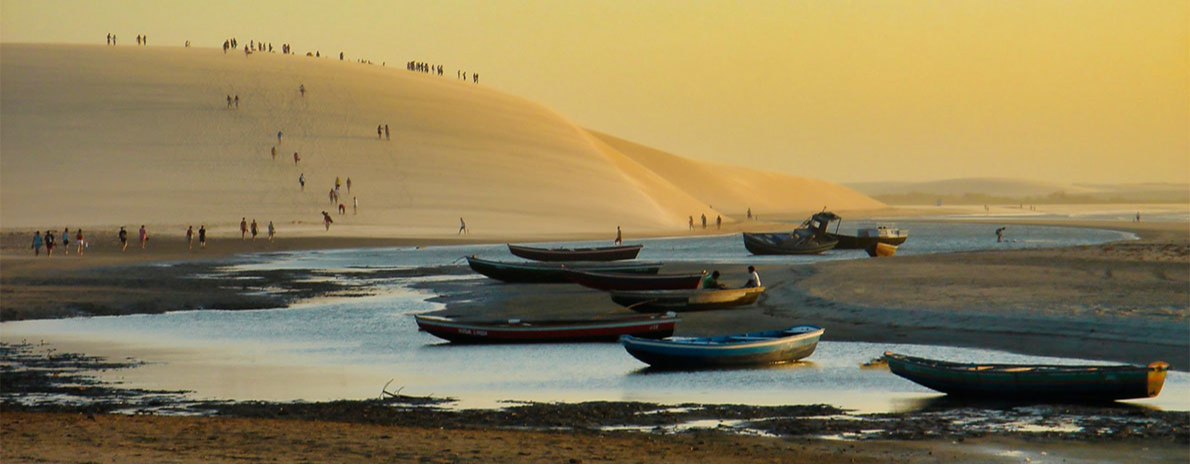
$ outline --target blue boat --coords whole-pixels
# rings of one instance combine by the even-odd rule
[[[662,339],[648,339],[624,335],[619,339],[629,354],[645,363],[658,368],[704,368],[775,364],[793,362],[807,357],[813,353],[824,330],[818,326],[802,325],[791,328],[711,337],[673,337]]]

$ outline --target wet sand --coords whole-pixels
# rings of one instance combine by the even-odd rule
[[[925,343],[990,348],[1031,354],[1105,359],[1139,363],[1162,359],[1185,371],[1190,347],[1188,286],[1190,279],[1190,235],[1181,223],[1057,223],[1064,226],[1102,227],[1136,232],[1142,240],[1079,247],[911,256],[827,263],[796,267],[768,266],[759,269],[769,291],[756,307],[730,312],[703,312],[686,315],[681,332],[691,334],[757,329],[811,322],[829,328],[824,340]],[[658,434],[507,430],[491,423],[452,427],[346,424],[343,419],[185,418],[65,413],[17,413],[8,406],[0,417],[5,445],[3,461],[203,461],[236,462],[282,461],[435,462],[1018,462],[1031,455],[1039,460],[1184,461],[1188,450],[1184,441],[1136,436],[1125,439],[1060,439],[1043,434],[1030,436],[996,435],[959,441],[950,437],[846,442],[790,436],[759,438],[709,432]],[[278,305],[277,301],[252,301],[239,286],[217,280],[185,279],[186,274],[214,270],[259,245],[229,240],[225,248],[211,249],[212,256],[190,261],[186,252],[136,256],[111,250],[91,252],[85,258],[15,259],[6,252],[2,270],[5,319],[42,318],[79,314],[78,305],[87,301],[113,314],[154,312],[223,299],[244,299],[244,308]],[[447,314],[497,316],[504,314],[547,316],[585,308],[593,314],[621,311],[603,295],[564,285],[526,286],[497,283],[463,286],[448,282],[426,284],[446,295]],[[410,244],[402,241],[343,239],[309,239],[285,244],[286,249]],[[346,290],[339,288],[311,288],[289,295],[282,302]],[[150,264],[157,259],[185,262],[169,274]],[[291,286],[303,276],[275,274],[270,284]],[[744,275],[741,270],[720,267],[729,278]],[[466,273],[465,265],[435,272]]]

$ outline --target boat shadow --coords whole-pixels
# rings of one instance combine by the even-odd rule
[[[757,370],[794,370],[813,369],[819,366],[811,361],[798,361],[798,362],[764,365],[752,365],[729,367],[717,367],[695,368],[688,367],[676,368],[667,368],[648,366],[634,370],[628,373],[628,376],[642,376],[672,374],[687,373],[724,372],[754,371]]]
[[[1044,399],[992,399],[970,396],[961,396],[941,394],[934,397],[910,400],[905,403],[902,411],[909,412],[937,412],[964,409],[997,410],[1009,410],[1025,407],[1068,407],[1076,409],[1098,409],[1126,412],[1161,411],[1157,406],[1116,401],[1081,401],[1077,399],[1060,399],[1054,398]]]

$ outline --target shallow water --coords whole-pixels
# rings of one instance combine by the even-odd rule
[[[409,289],[409,284],[426,280],[487,278],[434,276],[410,279],[372,279],[370,269],[417,267],[447,264],[468,253],[513,260],[503,245],[446,247],[358,249],[275,253],[256,256],[235,268],[353,270],[357,280],[376,288],[379,296],[329,299],[282,309],[250,311],[186,311],[161,314],[2,323],[0,335],[7,342],[46,340],[64,351],[74,350],[121,360],[129,356],[151,364],[97,375],[130,387],[194,391],[193,397],[244,400],[325,400],[375,397],[387,381],[393,380],[390,392],[403,387],[403,394],[457,397],[459,407],[492,407],[502,400],[537,401],[623,400],[666,403],[829,404],[869,412],[912,410],[940,396],[881,369],[860,369],[860,365],[888,350],[934,358],[1022,363],[1091,363],[1083,361],[1017,355],[994,351],[911,345],[825,342],[805,362],[765,368],[685,372],[655,372],[630,356],[617,343],[480,346],[454,346],[418,330],[411,315],[442,308],[425,300],[431,295]],[[991,226],[913,223],[909,241],[898,253],[930,253],[981,248],[1020,248],[1094,243],[1130,237],[1117,232],[1044,227],[1023,227],[1012,232],[1013,242],[996,244]],[[739,235],[646,241],[640,259],[671,261],[706,260],[740,263],[769,261],[798,262],[854,258],[863,251],[839,251],[816,257],[754,257],[745,253]],[[1190,410],[1190,374],[1172,371],[1160,398],[1134,402],[1165,409]]]

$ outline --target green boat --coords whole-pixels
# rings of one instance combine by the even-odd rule
[[[657,274],[663,264],[656,262],[619,263],[597,262],[505,262],[481,259],[474,256],[465,257],[471,268],[475,271],[491,278],[507,282],[530,283],[567,283],[566,270],[650,274]]]
[[[1032,365],[961,363],[928,359],[887,352],[885,357],[892,373],[934,390],[957,396],[965,396],[989,399],[1086,401],[1108,401],[1155,397],[1160,393],[1169,367],[1167,363],[1158,361],[1145,366],[1123,365]]]

